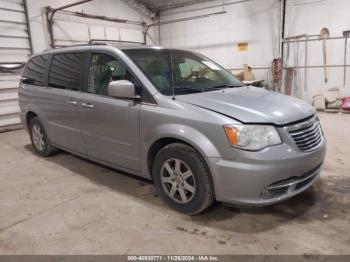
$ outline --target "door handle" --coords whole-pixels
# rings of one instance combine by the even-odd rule
[[[94,107],[94,105],[89,103],[83,103],[81,104],[84,108],[93,109]]]
[[[70,105],[77,106],[78,104],[78,102],[73,100],[70,100],[65,102]]]

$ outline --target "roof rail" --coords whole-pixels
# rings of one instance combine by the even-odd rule
[[[145,45],[145,43],[141,42],[131,41],[117,40],[99,39],[90,39],[88,43],[84,44],[66,45],[57,45],[53,48],[51,48],[43,50],[43,52],[46,52],[55,49],[57,49],[69,47],[75,47],[91,45],[108,45],[106,44],[110,42],[115,43],[123,43],[136,44]]]
[[[73,47],[86,46],[91,45],[87,43],[86,44],[82,44],[68,45],[55,45],[55,47],[54,48],[50,48],[43,50],[43,52],[52,51],[50,50],[65,48]]]
[[[118,40],[101,39],[92,39],[87,43],[92,44],[107,44],[108,42],[115,43],[123,43],[136,44],[145,45],[145,43],[143,42],[132,41]]]

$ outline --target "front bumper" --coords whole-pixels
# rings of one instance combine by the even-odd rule
[[[283,144],[265,149],[259,152],[243,152],[233,160],[229,160],[218,158],[207,158],[213,179],[216,198],[218,201],[232,204],[248,206],[261,206],[270,205],[282,201],[300,193],[312,185],[317,179],[320,174],[321,166],[325,156],[326,148],[326,143],[323,137],[321,144],[313,152],[302,152],[294,148],[287,144]]]

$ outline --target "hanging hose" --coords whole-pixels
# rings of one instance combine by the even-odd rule
[[[0,73],[18,73],[18,71],[24,67],[25,63],[10,63],[12,64],[8,63],[10,64],[0,64]]]

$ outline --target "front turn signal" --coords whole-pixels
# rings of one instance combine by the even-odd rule
[[[237,129],[236,129],[232,127],[226,126],[224,127],[225,131],[225,132],[230,144],[233,145],[237,145],[238,143],[238,133]]]

